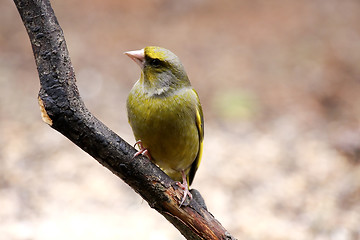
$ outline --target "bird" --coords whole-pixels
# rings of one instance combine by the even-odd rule
[[[127,99],[127,108],[128,120],[131,127],[137,144],[140,150],[133,157],[142,154],[146,156],[163,170],[183,190],[183,196],[181,200],[180,207],[182,206],[188,195],[191,200],[192,198],[189,188],[193,181],[201,160],[203,148],[204,130],[204,121],[202,107],[197,93],[191,84],[183,66],[179,58],[169,50],[161,47],[153,46],[148,46],[140,50],[128,51],[124,53],[140,66],[141,70],[141,75],[139,79],[132,88]]]

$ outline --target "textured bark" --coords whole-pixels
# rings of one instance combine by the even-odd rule
[[[38,71],[41,86],[38,99],[43,120],[53,128],[61,133],[128,184],[148,202],[150,206],[167,218],[187,239],[234,239],[207,210],[200,195],[197,191],[193,191],[194,199],[185,201],[185,206],[179,207],[182,192],[170,178],[146,158],[141,155],[132,160],[132,156],[136,153],[135,149],[112,131],[90,113],[80,97],[76,84],[75,74],[71,62],[62,30],[48,0],[14,0],[30,39]]]

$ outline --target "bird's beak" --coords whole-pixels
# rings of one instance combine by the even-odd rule
[[[139,49],[141,50],[137,50],[124,52],[124,54],[128,56],[139,65],[141,69],[143,69],[145,61],[145,56],[144,49]]]

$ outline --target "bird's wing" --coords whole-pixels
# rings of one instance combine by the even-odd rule
[[[196,172],[200,164],[201,159],[202,155],[203,146],[204,130],[204,122],[202,109],[198,95],[194,89],[193,90],[196,96],[197,102],[196,110],[195,123],[197,127],[199,138],[199,147],[197,155],[194,161],[191,166],[188,176],[189,187],[191,185],[194,178]]]

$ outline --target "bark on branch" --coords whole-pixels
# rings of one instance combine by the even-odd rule
[[[207,210],[197,196],[185,206],[178,207],[182,194],[172,180],[155,165],[150,162],[147,158],[140,156],[135,159],[131,159],[136,150],[102,123],[89,112],[80,97],[76,84],[75,74],[71,62],[62,30],[48,0],[14,0],[16,6],[28,33],[31,43],[38,71],[41,86],[38,98],[43,119],[47,123],[53,128],[61,133],[132,187],[138,193],[156,210],[170,222],[188,239],[234,239]],[[196,196],[200,193],[192,192]]]

